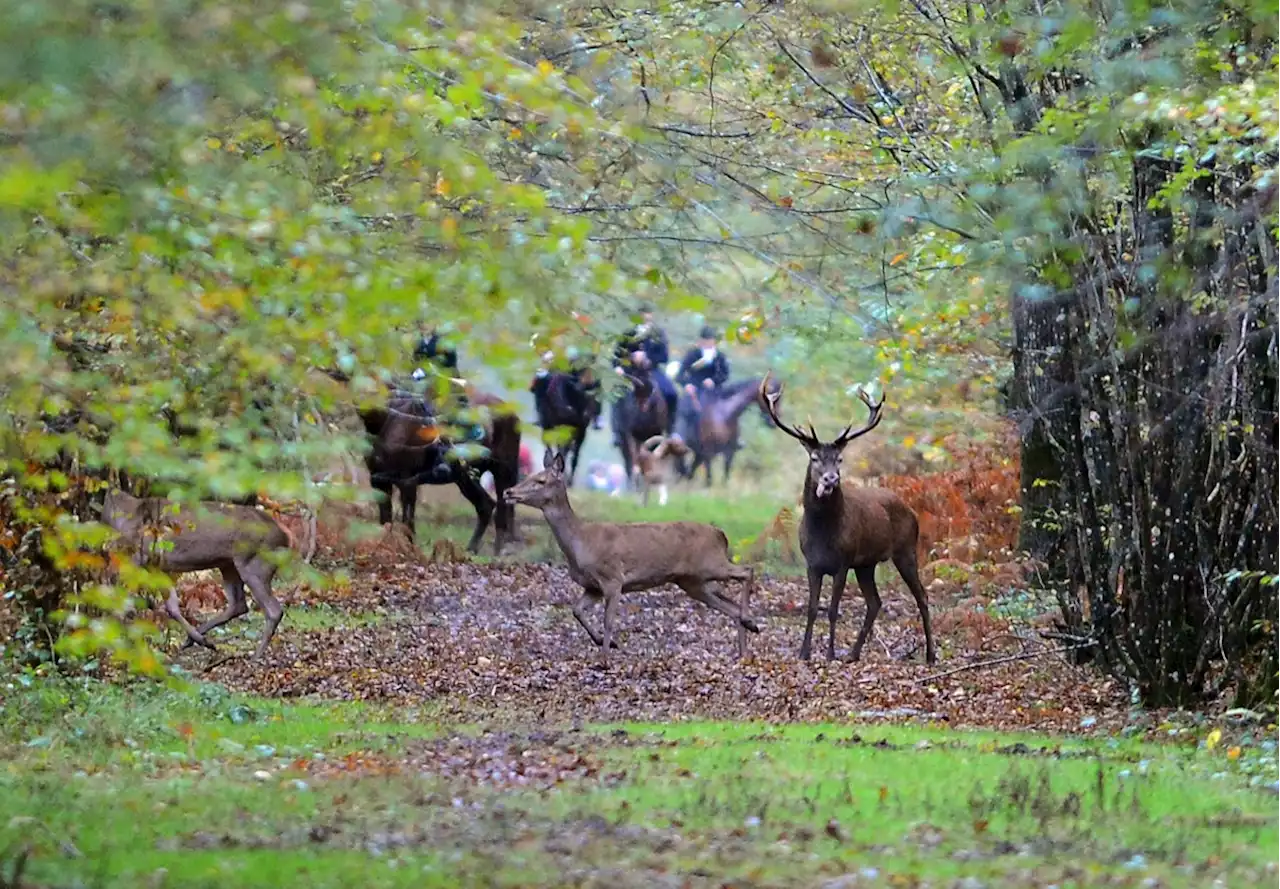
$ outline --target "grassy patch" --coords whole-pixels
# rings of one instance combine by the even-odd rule
[[[11,861],[28,848],[27,875],[34,885],[441,886],[667,885],[721,886],[855,885],[948,885],[965,878],[974,886],[1095,885],[1273,885],[1277,838],[1274,797],[1245,787],[1245,774],[1207,751],[1132,741],[1086,741],[898,726],[774,726],[722,723],[607,726],[578,731],[442,729],[425,713],[390,713],[360,705],[288,704],[230,695],[216,686],[199,686],[190,694],[155,686],[105,687],[90,683],[41,683],[8,691],[0,729],[7,765],[0,773],[0,854]]]

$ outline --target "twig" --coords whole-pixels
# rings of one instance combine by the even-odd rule
[[[210,672],[217,667],[234,660],[242,659],[245,655],[238,653],[229,653],[224,655],[212,657],[203,669],[202,672],[206,674]]]
[[[1088,645],[1073,645],[1022,653],[990,660],[976,662],[930,675],[914,682],[913,685],[920,685],[963,672],[1020,660],[1025,660],[1051,654],[1059,654],[1086,647],[1091,647],[1092,643]]]

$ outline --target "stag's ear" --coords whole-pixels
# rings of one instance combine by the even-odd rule
[[[565,463],[563,451],[557,450],[554,455],[550,468],[555,474],[562,474],[565,470]]]

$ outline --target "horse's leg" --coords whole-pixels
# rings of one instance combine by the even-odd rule
[[[724,455],[724,482],[728,483],[730,476],[731,467],[737,451],[737,447],[731,445],[726,451]]]
[[[624,432],[618,444],[622,457],[628,485],[628,489],[632,488],[633,474],[632,441],[631,432]]]
[[[455,467],[455,483],[465,498],[471,503],[477,514],[477,521],[475,529],[467,547],[468,551],[474,553],[478,552],[481,541],[490,523],[494,510],[494,502],[477,479],[464,467],[460,465]],[[495,474],[495,492],[497,485],[497,478]]]
[[[493,476],[496,505],[495,521],[496,525],[495,556],[500,555],[505,544],[515,536],[514,505],[507,502],[504,495],[507,490],[518,483],[518,463],[514,464],[500,461],[494,461],[490,469]]]
[[[587,431],[587,426],[583,425],[575,427],[575,436],[572,444],[573,448],[572,461],[568,482],[570,487],[573,486],[580,459],[582,448],[584,444]]]
[[[402,520],[407,529],[410,540],[414,540],[416,532],[416,507],[418,487],[415,483],[406,483],[398,486],[400,494]]]
[[[383,526],[389,525],[392,521],[393,506],[392,501],[392,485],[388,483],[370,483],[377,493],[376,497],[379,513],[379,524]]]

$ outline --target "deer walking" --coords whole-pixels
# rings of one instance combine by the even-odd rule
[[[745,654],[745,631],[760,632],[757,623],[745,615],[754,581],[754,569],[731,562],[726,534],[712,525],[686,521],[663,523],[584,523],[573,511],[567,494],[563,453],[544,456],[544,469],[505,492],[508,503],[527,505],[541,510],[567,560],[570,575],[585,591],[573,608],[575,618],[601,650],[606,665],[614,640],[617,612],[622,592],[650,589],[670,582],[680,587],[688,596],[733,619],[738,625],[738,654]],[[598,634],[586,621],[586,605],[604,599],[603,634]],[[744,581],[740,602],[735,604],[720,592],[721,582]]]
[[[928,664],[936,663],[926,592],[919,579],[917,550],[919,533],[917,516],[897,494],[884,488],[858,487],[840,479],[843,451],[851,441],[873,430],[881,421],[884,398],[874,404],[861,389],[858,394],[871,413],[867,425],[855,431],[851,423],[832,442],[822,443],[811,424],[807,433],[782,421],[776,408],[783,387],[768,392],[768,373],[758,389],[769,416],[778,428],[801,443],[810,457],[803,492],[803,516],[799,530],[800,544],[807,566],[809,593],[806,629],[799,656],[804,660],[810,659],[812,638],[824,577],[832,577],[827,658],[835,658],[835,627],[849,570],[854,572],[867,608],[863,624],[849,657],[857,662],[880,609],[881,599],[874,580],[877,564],[891,560],[916,600],[923,626]]]
[[[215,650],[205,633],[249,612],[244,589],[246,585],[265,617],[266,629],[253,658],[261,659],[283,616],[283,607],[271,592],[271,583],[278,567],[267,553],[289,547],[289,536],[271,516],[251,507],[204,503],[198,512],[186,507],[178,507],[166,498],[137,498],[120,491],[110,491],[105,498],[101,520],[120,534],[137,563],[174,575],[200,570],[219,569],[229,607],[197,629],[181,614],[176,588],[171,588],[165,607],[166,613],[183,627],[189,638],[184,648],[194,643]],[[158,526],[168,526],[172,533],[164,535],[165,547],[155,545],[163,538],[153,530]]]

